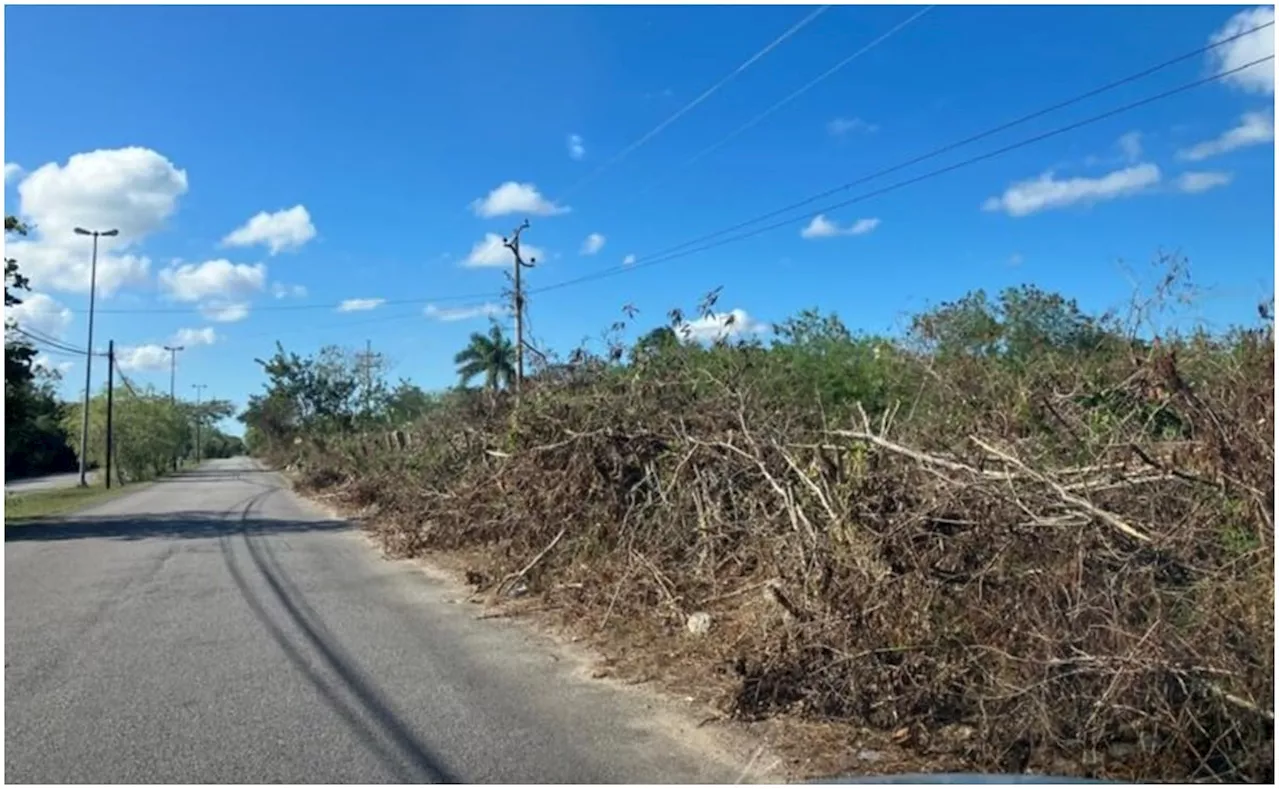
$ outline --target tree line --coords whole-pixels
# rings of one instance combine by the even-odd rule
[[[658,368],[697,359],[713,369],[724,348],[761,357],[758,376],[778,375],[773,386],[796,389],[801,397],[817,396],[824,407],[837,407],[857,401],[873,407],[889,395],[890,354],[914,353],[941,358],[968,357],[992,359],[1006,365],[1020,365],[1047,352],[1105,355],[1132,351],[1136,344],[1106,318],[1088,315],[1071,299],[1029,285],[1009,288],[994,296],[979,290],[915,316],[904,339],[854,334],[836,317],[807,309],[773,327],[770,336],[734,333],[731,318],[714,313],[715,293],[696,308],[696,314],[722,322],[720,335],[704,342],[697,340],[681,310],[669,312],[667,324],[650,329],[629,345],[619,340],[627,323],[618,321],[606,335],[603,354],[579,348],[564,358],[535,352],[529,382],[562,380],[576,372]],[[283,449],[302,436],[345,434],[380,428],[396,428],[484,392],[491,401],[515,382],[516,346],[495,320],[486,332],[474,332],[453,359],[459,384],[445,391],[427,392],[404,378],[394,387],[386,382],[387,359],[330,344],[309,357],[288,351],[278,342],[273,357],[255,360],[267,376],[264,393],[253,395],[240,419],[246,424],[246,443],[251,453]]]
[[[285,448],[300,436],[342,434],[365,430],[399,427],[423,417],[446,402],[450,393],[430,394],[403,378],[393,386],[386,380],[387,360],[382,354],[358,353],[336,346],[326,346],[310,357],[287,351],[277,342],[276,351],[269,359],[254,359],[266,375],[265,392],[251,396],[246,408],[239,418],[245,425],[245,443],[249,451],[256,453],[271,452]]]
[[[76,456],[68,443],[64,427],[65,409],[56,392],[61,378],[56,371],[34,364],[38,353],[33,344],[12,331],[13,323],[6,315],[5,333],[5,477],[21,477],[75,470]],[[4,300],[6,311],[23,303],[22,293],[30,291],[29,282],[19,269],[17,261],[6,257],[4,261],[5,271]],[[27,234],[27,228],[15,216],[5,216],[5,236]]]

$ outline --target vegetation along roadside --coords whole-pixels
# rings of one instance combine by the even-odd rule
[[[612,338],[603,349],[541,355],[517,402],[508,391],[510,343],[479,333],[458,360],[464,378],[484,376],[486,388],[429,395],[405,387],[360,393],[363,370],[338,348],[308,359],[283,351],[262,363],[269,382],[243,415],[252,450],[297,474],[301,487],[365,512],[370,530],[391,555],[467,555],[469,580],[492,599],[527,598],[612,656],[617,672],[693,690],[732,720],[782,720],[827,733],[820,772],[896,770],[866,755],[889,753],[932,768],[1047,772],[1128,780],[1269,780],[1273,773],[1274,344],[1271,304],[1247,324],[1218,333],[1161,328],[1158,307],[1186,281],[1175,265],[1153,301],[1136,304],[1122,316],[1086,314],[1067,298],[1026,285],[991,297],[979,291],[916,316],[902,337],[855,336],[837,317],[805,312],[776,326],[772,337],[729,332],[700,342],[679,310],[629,348]],[[712,295],[697,316],[720,320]],[[620,338],[633,311],[609,335]]]

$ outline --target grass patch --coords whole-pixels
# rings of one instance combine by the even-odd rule
[[[117,498],[126,493],[135,492],[152,480],[140,480],[122,484],[118,483],[110,489],[105,488],[100,477],[86,488],[76,486],[17,493],[6,493],[4,503],[5,525],[21,525],[28,522],[36,522],[74,513],[80,510]],[[185,458],[179,461],[177,474],[197,469],[201,464],[190,458]],[[164,476],[169,476],[174,472],[167,472]]]
[[[68,514],[112,499],[137,489],[133,486],[106,488],[100,484],[85,487],[70,487],[5,495],[4,512],[6,526]]]

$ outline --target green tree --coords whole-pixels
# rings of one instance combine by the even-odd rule
[[[14,418],[12,413],[6,414],[5,463],[6,476],[18,477],[74,470],[77,457],[69,445],[63,425],[65,407],[57,393],[59,373],[35,366],[32,379],[21,389],[22,418]]]
[[[1075,300],[1028,285],[1015,288],[1009,288],[1001,293],[999,315],[1002,328],[1003,350],[1008,357],[1022,361],[1046,352],[1073,353],[1088,353],[1097,351],[1109,338],[1109,334],[1099,320],[1081,311]]]
[[[116,388],[113,397],[113,452],[117,475],[121,478],[135,481],[160,475],[168,469],[176,452],[187,439],[192,405],[171,402],[168,395],[151,388],[136,393],[126,388]],[[62,425],[76,454],[84,453],[87,462],[103,466],[105,459],[107,393],[103,391],[91,398],[89,405],[89,441],[86,447],[80,447],[81,404],[71,404],[65,410]]]
[[[202,434],[201,458],[227,458],[245,454],[245,443],[239,437],[227,434],[216,428],[212,428]]]
[[[439,399],[423,391],[420,387],[402,379],[394,390],[390,392],[386,400],[384,411],[387,421],[398,426],[421,418],[434,408],[440,407]]]
[[[835,314],[824,316],[811,308],[785,320],[775,327],[775,341],[767,352],[772,365],[758,374],[763,378],[771,378],[775,391],[784,392],[789,399],[816,400],[824,409],[848,407],[860,402],[865,410],[875,414],[887,406],[892,386],[890,371],[893,362],[890,343],[875,336],[855,336]]]
[[[640,364],[651,361],[680,347],[680,342],[676,331],[669,326],[660,326],[650,331],[638,339],[631,351],[631,360],[633,364]]]
[[[12,331],[15,323],[6,316],[5,327],[5,474],[14,477],[68,470],[74,465],[75,457],[67,443],[61,424],[63,413],[62,405],[56,394],[57,373],[34,366],[37,349],[23,337]],[[20,272],[17,260],[5,258],[5,308],[9,309],[22,303],[21,292],[30,290],[28,279]],[[28,229],[15,216],[5,216],[5,235],[25,235]]]
[[[36,350],[29,342],[10,334],[15,322],[6,315],[5,361],[6,405],[6,424],[26,419],[24,396],[24,389],[34,378],[33,366]],[[28,279],[20,272],[16,260],[5,257],[4,286],[4,305],[7,309],[24,303],[17,293],[30,290]],[[13,216],[5,216],[5,235],[26,235],[26,227]]]
[[[327,346],[312,358],[285,351],[278,342],[275,354],[267,360],[255,359],[267,376],[264,394],[251,396],[248,405],[239,418],[246,426],[246,441],[252,451],[278,451],[303,434],[319,434],[350,431],[376,411],[384,398],[385,387],[376,388],[371,398],[365,395],[366,370],[354,354],[335,346]]]
[[[923,345],[927,352],[943,356],[969,356],[988,357],[998,353],[1002,334],[998,305],[991,302],[984,290],[978,290],[969,293],[957,301],[944,303],[933,310],[913,316],[910,333]]]
[[[485,379],[485,385],[491,392],[495,392],[501,387],[508,387],[515,376],[514,362],[516,353],[513,344],[505,337],[500,327],[494,323],[487,335],[476,332],[471,335],[468,346],[456,355],[454,361],[457,366],[461,385],[466,386],[475,377],[483,375]]]

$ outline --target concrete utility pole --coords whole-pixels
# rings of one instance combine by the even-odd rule
[[[197,392],[196,398],[195,421],[195,458],[197,465],[201,459],[201,446],[200,439],[201,427],[200,400],[203,389],[207,388],[207,385],[201,384],[193,384],[192,386]]]
[[[114,450],[113,429],[113,395],[115,362],[114,349],[114,340],[109,340],[108,352],[107,402],[106,425],[106,434],[105,487],[110,490],[111,486],[112,459]]]
[[[371,340],[366,340],[366,351],[362,354],[357,354],[356,357],[360,364],[363,370],[364,384],[364,410],[366,417],[371,415],[372,385],[372,372],[374,357],[371,345]]]
[[[73,229],[76,234],[92,236],[93,240],[91,266],[90,299],[88,317],[88,333],[86,361],[85,388],[83,406],[81,448],[79,463],[79,487],[87,487],[86,474],[86,459],[88,444],[89,412],[91,391],[91,365],[93,354],[93,324],[96,283],[96,261],[99,237],[110,237],[118,235],[118,229],[102,231],[92,231],[77,227]]]
[[[171,372],[170,391],[171,405],[176,405],[176,395],[175,391],[176,373],[176,353],[185,350],[184,346],[166,346],[163,348],[171,353]],[[178,467],[178,447],[175,445],[172,461],[173,470],[176,472]]]
[[[514,259],[514,301],[516,332],[516,364],[515,395],[518,403],[524,375],[524,357],[523,320],[524,300],[521,282],[521,269],[534,266],[536,259],[532,258],[527,262],[522,259],[520,251],[520,237],[522,232],[529,228],[530,224],[527,219],[513,232],[511,239],[503,238],[503,245],[512,251]]]

